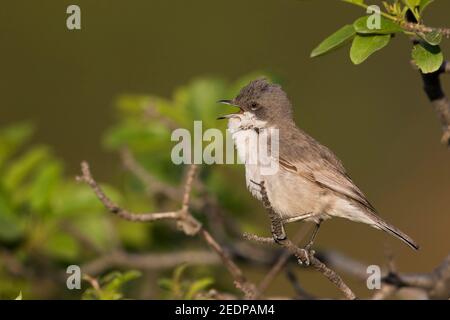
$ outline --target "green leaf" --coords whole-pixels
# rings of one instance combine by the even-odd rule
[[[355,28],[351,25],[346,25],[328,37],[313,50],[310,57],[316,57],[324,54],[334,49],[338,48],[354,37],[355,33]]]
[[[375,52],[385,47],[389,43],[391,36],[389,35],[384,35],[362,36],[358,35],[354,38],[350,52],[350,57],[352,62],[356,65],[360,64],[363,62],[371,55]]]
[[[3,182],[6,189],[11,191],[17,187],[31,172],[35,167],[48,157],[49,153],[48,149],[45,147],[37,147],[32,149],[19,159],[14,162],[8,169],[3,178]]]
[[[443,37],[442,33],[438,30],[433,30],[433,31],[422,34],[418,34],[420,38],[421,38],[427,42],[429,44],[433,46],[435,46],[439,45],[442,41]]]
[[[420,0],[402,0],[405,5],[405,7],[409,9],[409,10],[414,16],[417,21],[420,21],[420,14],[419,9]],[[404,10],[405,14],[407,10]]]
[[[18,240],[24,235],[25,227],[21,220],[18,217],[8,213],[0,211],[0,240],[6,242],[13,242]]]
[[[0,167],[4,161],[22,145],[30,138],[34,130],[32,125],[28,123],[20,123],[4,128],[0,129]]]
[[[362,34],[391,34],[404,31],[404,30],[396,23],[382,16],[380,18],[380,24],[379,28],[370,28],[371,22],[367,20],[372,19],[372,16],[363,16],[355,21],[353,25],[357,33]]]
[[[125,273],[115,272],[105,277],[105,280],[106,284],[105,284],[103,289],[112,293],[117,293],[121,289],[123,285],[133,280],[138,278],[142,275],[140,271],[135,270],[131,270],[126,272]]]
[[[75,216],[79,217],[85,215],[102,214],[104,207],[92,191],[84,185],[67,182],[58,187],[57,196],[51,198],[51,208],[55,215],[64,216]],[[121,198],[118,196],[118,192],[109,187],[107,188],[109,197],[114,196],[113,199]]]
[[[421,15],[428,6],[430,4],[435,1],[433,0],[421,0],[419,6]]]
[[[55,161],[51,161],[50,163],[46,163],[37,173],[35,177],[32,182],[30,193],[30,200],[31,210],[38,212],[43,210],[46,208],[50,207],[50,202],[55,190],[56,189],[61,178],[62,167],[59,163]]]
[[[209,286],[214,283],[214,279],[210,278],[205,278],[197,280],[191,284],[185,296],[186,300],[192,300],[195,296],[196,294],[205,289]]]
[[[444,60],[443,54],[439,46],[432,46],[426,43],[419,43],[414,46],[412,52],[412,57],[415,63],[423,73],[431,73],[437,71],[441,66]]]
[[[75,261],[79,256],[81,252],[79,244],[75,240],[74,238],[65,233],[56,231],[50,235],[48,239],[43,243],[44,251],[48,254],[57,259],[65,261]]]
[[[413,10],[420,5],[421,0],[403,0],[403,3],[411,10]]]
[[[157,281],[159,287],[163,289],[168,291],[172,291],[173,289],[173,283],[172,279],[162,278],[163,279],[159,279],[158,282]]]
[[[186,269],[187,269],[188,265],[187,263],[184,263],[180,265],[174,270],[172,281],[173,280],[174,283],[180,283],[181,281],[182,276]]]
[[[14,299],[17,300],[23,300],[22,293],[20,290],[19,295]]]
[[[345,2],[358,5],[362,5],[366,4],[364,2],[364,0],[343,0],[341,1]]]

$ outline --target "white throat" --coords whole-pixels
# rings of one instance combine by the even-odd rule
[[[247,187],[253,195],[259,199],[262,196],[253,181],[259,182],[262,181],[262,177],[260,167],[258,164],[258,146],[260,134],[264,133],[268,129],[266,121],[259,120],[252,114],[248,112],[244,112],[243,114],[237,114],[228,120],[228,129],[231,134],[236,146],[238,156],[240,161],[245,164],[246,177]]]
[[[258,120],[255,115],[249,112],[243,112],[245,113],[234,114],[236,115],[229,119],[228,124],[228,129],[232,135],[233,135],[239,131],[246,130],[260,130],[266,128],[267,123],[266,121]]]
[[[243,112],[245,113],[237,114],[228,120],[228,129],[231,134],[235,144],[239,158],[242,163],[249,164],[249,159],[258,153],[258,138],[260,133],[267,128],[267,122],[256,119],[255,115],[249,112]]]

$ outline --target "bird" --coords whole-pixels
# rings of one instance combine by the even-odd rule
[[[228,120],[228,128],[236,148],[238,156],[245,166],[246,185],[253,196],[262,202],[267,197],[271,207],[283,224],[299,221],[313,222],[316,226],[307,247],[310,250],[322,222],[331,218],[338,217],[366,224],[383,231],[401,240],[412,248],[418,250],[419,246],[412,238],[380,217],[370,202],[350,177],[339,158],[328,148],[317,141],[297,126],[294,120],[293,107],[289,98],[280,85],[270,82],[265,78],[258,78],[242,88],[236,97],[230,100],[221,100],[217,102],[237,107],[239,111],[217,118]],[[275,172],[264,172],[264,168],[259,162],[257,148],[254,147],[265,133],[271,138],[270,132],[276,132],[278,154],[268,156],[277,169]],[[276,242],[286,237],[283,227],[282,234],[273,234]],[[266,143],[272,145],[269,137]],[[260,186],[264,186],[264,195]],[[253,158],[257,161],[248,161]]]

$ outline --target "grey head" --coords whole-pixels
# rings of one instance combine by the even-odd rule
[[[238,95],[232,100],[220,100],[219,102],[239,107],[239,113],[243,113],[248,112],[254,115],[259,120],[273,122],[292,121],[293,117],[292,106],[287,95],[279,85],[269,83],[264,77],[251,82],[246,86],[242,88]],[[233,115],[229,115],[221,118],[228,118]]]

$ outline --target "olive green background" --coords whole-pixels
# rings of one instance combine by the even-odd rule
[[[317,242],[318,247],[335,249],[366,262],[378,264],[384,261],[384,243],[389,243],[393,249],[399,269],[403,271],[426,272],[436,266],[450,250],[450,151],[439,143],[441,132],[436,116],[422,90],[420,76],[409,64],[411,44],[406,37],[398,37],[385,49],[360,66],[353,66],[348,57],[348,47],[322,58],[310,59],[308,54],[324,37],[363,14],[363,10],[335,0],[296,1],[292,0],[126,0],[67,1],[2,1],[0,8],[0,125],[29,119],[38,125],[38,133],[33,140],[52,145],[55,153],[65,161],[69,173],[75,175],[81,160],[87,160],[96,165],[97,174],[101,180],[112,182],[118,165],[117,156],[103,150],[100,142],[103,131],[114,121],[113,101],[121,93],[151,93],[169,97],[172,90],[198,76],[207,75],[220,76],[231,80],[255,70],[270,72],[279,77],[294,103],[296,118],[300,126],[334,151],[344,162],[349,172],[383,216],[421,243],[421,251],[414,252],[395,239],[362,225],[339,220],[328,222],[323,226]],[[437,0],[427,11],[428,23],[435,26],[449,26],[450,1]],[[66,9],[69,4],[79,4],[82,12],[82,31],[69,31],[66,27]],[[309,278],[301,279],[312,292],[315,286],[331,286],[318,275],[311,273]],[[450,56],[450,40],[444,40],[443,49]],[[443,84],[450,92],[450,84],[448,76]],[[235,183],[245,183],[243,177]]]

